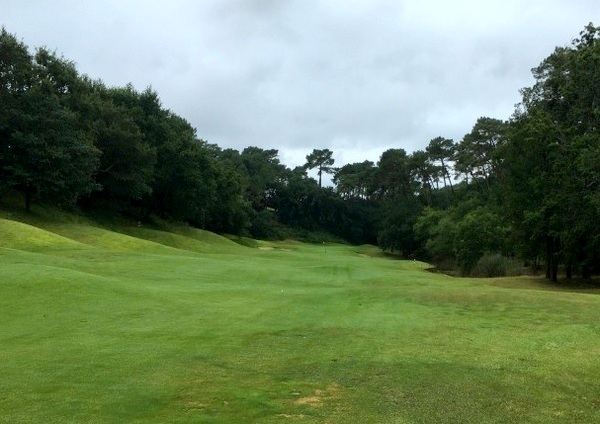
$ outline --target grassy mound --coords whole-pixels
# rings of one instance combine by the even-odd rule
[[[73,240],[92,246],[109,250],[122,250],[138,252],[164,254],[170,254],[175,253],[171,247],[156,242],[101,228],[88,225],[70,224],[58,224],[50,227],[56,233]]]
[[[34,251],[46,249],[64,249],[82,247],[81,243],[71,239],[37,227],[16,221],[0,218],[0,247]]]

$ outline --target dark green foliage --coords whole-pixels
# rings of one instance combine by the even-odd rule
[[[307,218],[304,212],[311,203],[315,193],[318,189],[317,183],[313,180],[307,177],[306,172],[303,168],[299,167],[290,172],[285,184],[281,188],[277,202],[276,212],[278,220],[287,225],[293,226],[306,227],[310,226],[311,222]]]
[[[420,247],[416,239],[413,228],[419,214],[422,209],[422,205],[414,198],[394,197],[389,196],[381,205],[381,212],[382,216],[381,229],[378,234],[377,240],[380,247],[385,250],[398,253],[405,257],[413,257],[418,251]]]
[[[600,261],[598,206],[597,200],[600,187],[600,175],[597,162],[600,148],[600,107],[597,100],[600,95],[600,42],[598,29],[590,23],[570,47],[558,48],[533,71],[536,82],[535,86],[523,90],[523,102],[514,119],[512,136],[505,150],[507,164],[504,193],[510,205],[508,209],[514,227],[521,235],[524,253],[531,258],[539,255],[545,257],[548,277],[556,281],[560,263],[565,266],[567,277],[575,270],[588,277]]]
[[[373,162],[369,161],[347,164],[335,170],[333,181],[336,187],[336,191],[345,199],[368,199],[372,196],[374,189],[376,168]]]
[[[570,47],[559,47],[533,71],[536,82],[534,87],[522,89],[523,101],[510,121],[506,122],[488,118],[480,118],[471,131],[457,144],[453,157],[455,170],[463,179],[460,188],[452,187],[452,202],[443,205],[444,210],[426,210],[417,221],[414,229],[430,258],[439,262],[453,255],[464,272],[501,263],[499,255],[515,255],[534,265],[545,260],[547,277],[556,281],[560,271],[569,279],[575,273],[587,278],[600,270],[600,226],[599,222],[600,162],[600,105],[600,31],[590,23]],[[442,165],[439,159],[441,140],[432,140],[428,149],[431,159]]]
[[[382,154],[378,164],[378,169],[376,175],[375,193],[380,203],[381,213],[381,227],[377,238],[379,246],[383,249],[399,253],[407,257],[412,257],[421,250],[414,233],[413,227],[424,205],[431,202],[431,187],[429,171],[429,164],[423,156],[422,152],[418,152],[413,156],[409,155],[402,149],[389,149]]]
[[[154,176],[154,166],[156,162],[156,150],[145,141],[145,136],[136,121],[137,114],[134,108],[121,100],[125,95],[132,98],[132,103],[137,100],[138,95],[132,88],[118,89],[107,89],[97,82],[93,88],[96,95],[89,106],[89,124],[95,136],[97,146],[102,152],[100,168],[95,178],[102,188],[95,196],[118,208],[130,205],[130,201],[139,200],[152,191],[151,183]]]
[[[255,214],[251,221],[250,232],[253,238],[271,240],[284,239],[285,237],[279,227],[281,226],[274,211],[265,209]]]
[[[429,207],[424,209],[417,219],[413,227],[416,238],[424,250],[423,255],[426,259],[438,264],[444,263],[455,259],[455,243],[457,227],[459,220],[447,211],[430,208]]]
[[[336,234],[352,243],[359,244],[377,244],[377,237],[381,224],[381,209],[378,203],[372,200],[358,199],[351,199],[344,202],[345,210],[344,221],[339,224]]]
[[[418,187],[417,182],[412,179],[409,156],[404,149],[390,149],[383,152],[377,165],[377,171],[375,179],[375,193],[380,199],[389,196],[406,199],[414,197]]]
[[[246,183],[246,198],[255,210],[260,211],[268,207],[274,207],[277,202],[277,196],[282,183],[286,178],[287,170],[285,166],[280,163],[278,156],[278,151],[274,149],[265,150],[257,147],[248,147],[243,150],[239,156],[242,165],[244,179]]]
[[[93,136],[80,123],[78,111],[71,106],[77,103],[77,97],[81,95],[78,89],[78,76],[73,64],[42,49],[34,57],[29,54],[26,46],[2,29],[0,36],[0,84],[1,102],[0,111],[0,190],[14,189],[23,193],[27,209],[32,199],[41,199],[56,205],[72,206],[81,195],[87,194],[97,187],[93,177],[98,167],[100,152],[94,145]]]
[[[508,128],[508,124],[497,119],[483,117],[478,119],[471,132],[465,135],[462,141],[456,146],[455,153],[455,168],[458,173],[466,177],[469,182],[479,185],[483,190],[489,190],[494,180],[498,175],[500,167],[501,160],[498,156],[498,150],[505,141],[506,132]]]
[[[491,211],[485,208],[478,208],[469,212],[461,221],[457,223],[454,244],[455,254],[458,262],[464,274],[468,274],[478,262],[481,257],[488,253],[505,252],[504,245],[505,235],[503,231],[502,221],[500,217]]]
[[[217,232],[235,234],[246,234],[250,223],[250,217],[252,214],[252,210],[249,204],[243,197],[243,186],[240,180],[239,174],[227,164],[221,163],[213,159],[215,184],[211,202],[207,209],[208,218],[206,227]]]

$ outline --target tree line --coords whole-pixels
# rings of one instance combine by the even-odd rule
[[[111,87],[78,72],[74,63],[42,47],[31,53],[27,46],[3,28],[0,34],[0,197],[14,191],[21,193],[27,210],[34,201],[65,208],[100,209],[144,219],[154,215],[214,231],[260,238],[281,238],[300,235],[318,240],[325,232],[353,243],[377,243],[382,249],[469,273],[503,274],[509,262],[544,268],[547,277],[556,281],[559,273],[588,277],[600,271],[600,106],[600,52],[599,29],[590,23],[568,47],[559,47],[534,70],[535,85],[522,89],[522,101],[507,121],[482,116],[461,140],[456,141],[440,136],[429,141],[425,149],[408,153],[399,147],[384,151],[377,162],[366,161],[335,167],[332,150],[314,148],[306,157],[306,165],[290,169],[280,162],[277,150],[251,146],[241,150],[225,149],[201,139],[185,119],[162,107],[158,94],[150,88],[140,92],[131,86]],[[332,174],[333,187],[322,187],[323,173]],[[308,169],[316,169],[318,181],[308,176]]]

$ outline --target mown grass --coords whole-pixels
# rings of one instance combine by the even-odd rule
[[[74,220],[32,218],[29,225],[5,218],[0,224],[0,423],[286,423],[600,423],[600,292],[592,290],[566,291],[531,278],[491,279],[457,279],[427,272],[425,263],[387,259],[370,246],[257,242],[257,247],[246,247],[216,235],[182,227],[170,230],[132,226],[105,228]]]

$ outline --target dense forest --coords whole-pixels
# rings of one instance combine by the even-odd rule
[[[521,271],[528,265],[556,281],[559,275],[589,277],[600,272],[600,28],[589,24],[569,46],[556,48],[533,72],[536,84],[522,90],[522,101],[508,120],[480,117],[460,141],[437,136],[428,142],[424,150],[409,152],[397,147],[384,151],[376,163],[367,161],[335,167],[332,150],[315,148],[307,154],[305,166],[290,169],[279,161],[278,151],[251,146],[240,151],[221,148],[200,138],[189,122],[162,106],[158,94],[149,88],[139,93],[133,86],[111,87],[78,72],[74,63],[42,47],[33,51],[4,28],[0,34],[0,197],[19,192],[27,210],[33,202],[85,211],[102,210],[144,220],[152,216],[181,221],[216,232],[264,238],[303,237],[319,241],[327,234],[352,243],[372,243],[404,257],[425,259],[445,269],[457,269],[466,275],[498,275]],[[322,174],[332,175],[333,186],[322,187]],[[309,169],[317,170],[318,181],[308,176]]]

